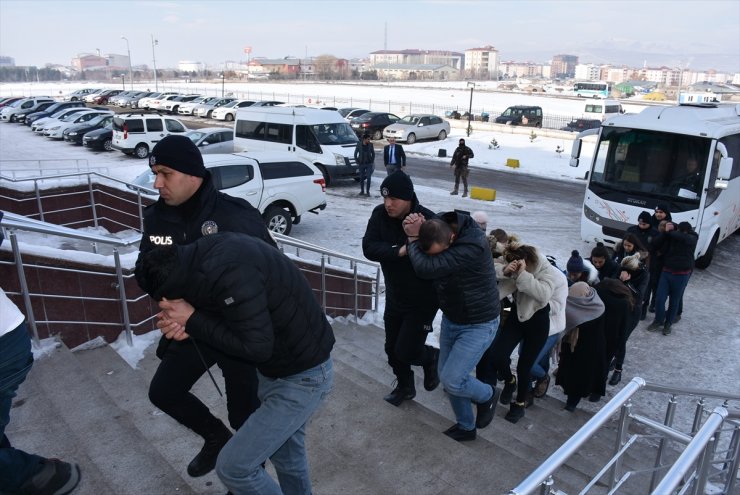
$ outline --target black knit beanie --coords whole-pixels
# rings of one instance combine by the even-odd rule
[[[408,201],[412,200],[414,196],[414,191],[413,184],[409,176],[405,173],[399,170],[397,170],[386,177],[381,185],[381,193],[383,197],[390,197]]]
[[[183,135],[168,135],[156,144],[151,153],[149,160],[150,167],[157,165],[162,165],[188,175],[199,177],[205,177],[207,173],[203,161],[202,155],[191,139]]]
[[[568,261],[566,266],[567,272],[572,273],[581,273],[587,271],[583,259],[579,254],[578,250],[572,250],[571,257]]]

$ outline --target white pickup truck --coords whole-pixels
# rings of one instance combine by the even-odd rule
[[[307,212],[317,213],[326,207],[325,181],[323,175],[314,165],[292,153],[282,152],[243,152],[230,154],[211,154],[203,156],[205,166],[211,173],[213,182],[217,189],[232,196],[243,198],[260,211],[269,230],[280,234],[289,235],[293,225],[299,223],[303,214]],[[137,177],[129,187],[140,191],[147,197],[156,198],[159,194],[154,188],[154,174],[149,170]]]

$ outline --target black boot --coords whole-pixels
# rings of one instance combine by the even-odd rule
[[[517,386],[517,382],[516,377],[512,375],[510,381],[504,385],[502,392],[500,396],[500,403],[504,405],[511,403],[513,396]]]
[[[614,386],[620,383],[622,376],[622,371],[620,370],[615,369],[613,372],[608,384]]]
[[[489,425],[494,417],[497,401],[497,389],[494,387],[491,398],[485,402],[476,404],[477,411],[476,420],[476,428],[484,428]]]
[[[191,477],[200,477],[205,475],[215,468],[217,458],[220,451],[233,435],[226,426],[219,422],[221,424],[211,432],[204,436],[205,442],[201,450],[188,465],[187,472]]]
[[[430,353],[432,361],[430,363],[423,365],[424,375],[424,388],[428,391],[432,391],[436,389],[440,382],[438,375],[438,363],[439,351],[437,348],[431,347],[432,351]]]
[[[515,402],[510,403],[510,411],[506,414],[505,419],[510,422],[515,424],[516,423],[525,416],[525,403]]]
[[[414,398],[416,393],[412,375],[409,381],[403,380],[399,380],[396,386],[391,393],[385,396],[384,400],[397,407],[405,400],[410,400]]]

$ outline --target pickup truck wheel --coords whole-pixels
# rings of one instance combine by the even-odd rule
[[[140,143],[135,147],[134,152],[135,156],[138,158],[142,159],[146,158],[149,154],[149,148],[146,144],[142,143]]]
[[[407,137],[407,144],[411,145],[415,143],[416,141],[416,137],[414,133],[410,133]]]
[[[286,210],[277,206],[270,206],[263,215],[263,218],[269,231],[286,235],[289,235],[292,227],[292,219],[290,213]]]

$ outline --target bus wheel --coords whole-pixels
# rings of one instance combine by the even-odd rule
[[[711,263],[713,256],[718,240],[719,234],[718,230],[714,235],[707,250],[705,254],[696,259],[695,266],[700,269],[705,269],[709,267]]]

